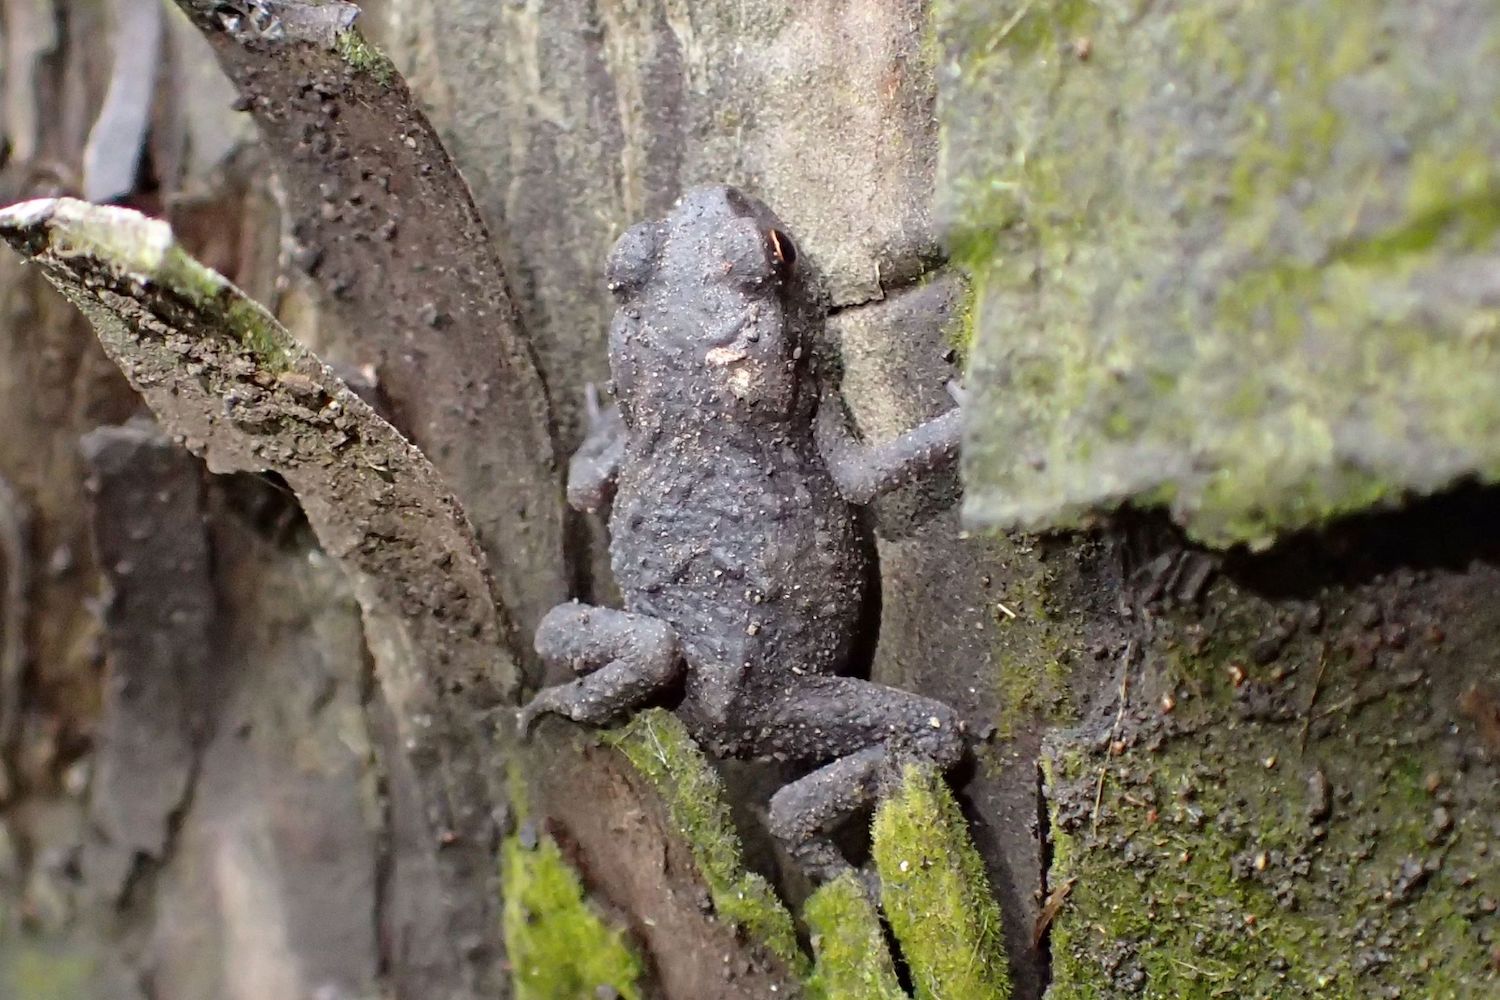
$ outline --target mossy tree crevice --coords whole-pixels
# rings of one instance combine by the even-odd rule
[[[667,814],[689,848],[719,916],[738,924],[800,974],[809,996],[821,1000],[904,998],[867,885],[852,874],[823,886],[808,899],[803,914],[814,945],[811,963],[798,945],[792,917],[762,876],[747,871],[721,783],[714,769],[675,716],[661,709],[643,712],[607,738],[661,795]],[[872,831],[874,864],[881,886],[881,903],[916,985],[918,1000],[1004,1000],[1010,993],[1000,915],[963,817],[944,779],[926,768],[908,768],[899,787],[877,810]]]

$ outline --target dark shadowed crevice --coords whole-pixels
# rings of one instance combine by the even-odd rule
[[[28,649],[26,639],[29,620],[29,600],[31,585],[31,513],[17,491],[0,476],[0,800],[7,798],[10,792],[9,760],[19,729]]]
[[[1054,846],[1051,835],[1046,781],[1043,769],[1038,764],[1036,768],[1037,814],[1036,818],[1040,847],[1040,892],[1045,901],[1055,889],[1050,883]],[[1052,966],[1050,920],[1035,936],[1037,956],[1036,961],[1039,977],[1040,995],[1044,995],[1052,980]]]
[[[1462,571],[1474,562],[1500,564],[1500,488],[1467,483],[1445,492],[1411,501],[1401,509],[1378,511],[1337,519],[1319,531],[1303,531],[1288,536],[1267,552],[1256,554],[1236,549],[1226,561],[1225,572],[1248,587],[1269,596],[1308,599],[1324,587],[1355,587],[1396,572]]]

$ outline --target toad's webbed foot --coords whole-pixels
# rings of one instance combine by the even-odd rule
[[[585,411],[588,422],[585,438],[570,460],[567,485],[567,498],[570,506],[579,511],[592,512],[599,510],[612,499],[618,473],[624,454],[626,433],[624,421],[619,406],[601,407],[597,389],[591,382],[585,388]]]
[[[956,713],[944,703],[873,683],[846,677],[812,677],[758,713],[764,744],[756,749],[763,753],[786,754],[801,750],[824,765],[779,790],[771,799],[769,826],[803,869],[816,880],[825,881],[849,870],[850,865],[828,836],[845,819],[894,790],[906,765],[918,764],[946,771],[962,757],[963,745]]]
[[[519,713],[520,728],[524,738],[543,714],[558,714],[584,724],[601,725],[637,706],[675,679],[681,663],[673,630],[657,618],[575,603],[559,605],[547,614],[538,627],[534,643],[538,654],[549,664],[566,664],[579,676],[577,680],[543,689]]]
[[[842,405],[836,396],[828,394],[820,402],[816,418],[815,435],[818,450],[841,495],[850,503],[863,505],[904,484],[953,462],[959,454],[962,426],[960,408],[955,408],[912,429],[899,437],[872,446],[856,441],[848,426]],[[962,402],[962,390],[950,383],[949,389],[957,401]]]

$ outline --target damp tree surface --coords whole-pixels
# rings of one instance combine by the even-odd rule
[[[901,997],[1490,996],[1500,985],[1500,513],[1493,442],[1499,440],[1495,76],[1483,70],[1500,35],[1492,4],[979,2],[424,3],[5,0],[1,237],[0,554],[0,996],[59,998]],[[966,367],[964,470],[874,506],[882,596],[860,673],[953,704],[965,721],[970,761],[946,782],[919,773],[844,840],[881,875],[879,911],[852,878],[810,887],[765,834],[765,798],[788,777],[779,766],[715,763],[660,709],[599,734],[552,719],[519,744],[514,707],[548,681],[529,641],[539,618],[560,600],[612,601],[602,521],[567,512],[564,467],[586,428],[585,385],[606,379],[604,256],[617,234],[700,182],[733,182],[774,207],[816,275],[843,396],[864,439],[878,442],[947,409],[951,362]]]

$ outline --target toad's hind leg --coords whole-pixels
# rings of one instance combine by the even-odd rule
[[[574,603],[559,605],[550,611],[538,626],[534,644],[539,655],[550,664],[566,664],[579,676],[576,680],[542,689],[520,713],[521,732],[525,736],[543,714],[558,714],[584,724],[603,724],[635,707],[675,680],[681,665],[674,631],[666,623],[648,616]]]
[[[925,764],[944,771],[958,762],[964,750],[956,713],[941,702],[869,682],[843,677],[810,678],[760,713],[766,744],[758,749],[766,753],[790,753],[829,763],[779,790],[770,800],[770,829],[811,877],[825,881],[851,868],[828,835],[847,817],[889,793],[899,780],[905,764]]]

